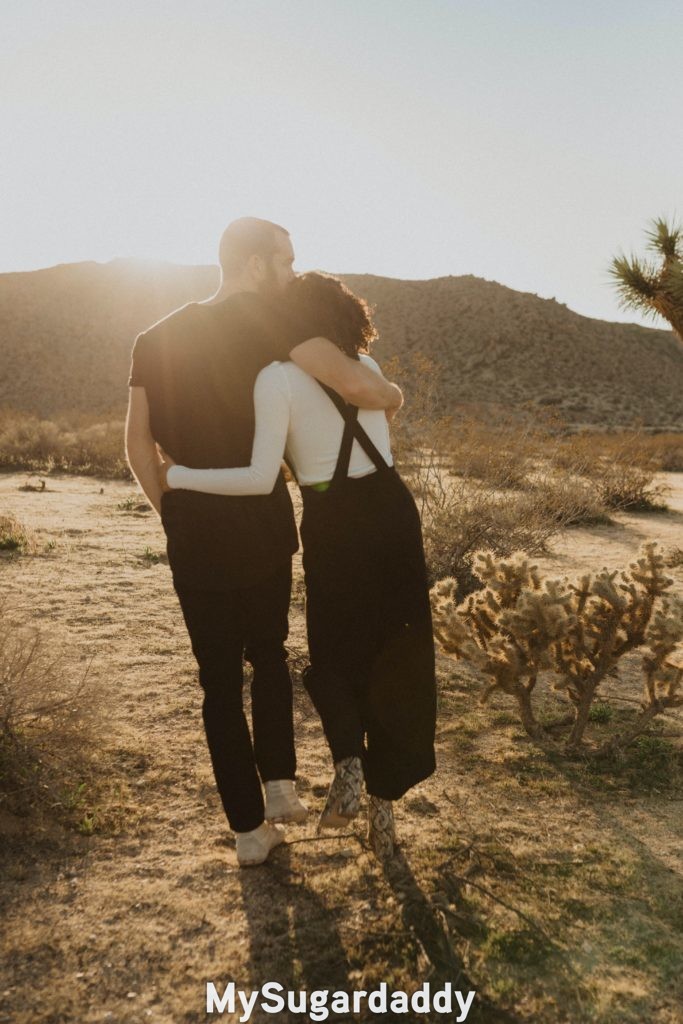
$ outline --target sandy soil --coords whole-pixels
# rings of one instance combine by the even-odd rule
[[[624,863],[644,865],[659,886],[683,874],[681,804],[662,795],[591,802],[569,780],[548,797],[562,819],[540,814],[537,799],[528,799],[518,778],[487,778],[487,745],[500,763],[510,755],[511,734],[526,757],[527,744],[515,732],[492,739],[489,731],[468,740],[452,712],[470,684],[451,662],[439,659],[444,694],[440,705],[439,772],[413,792],[397,812],[403,845],[403,871],[383,871],[366,849],[360,823],[353,833],[318,840],[312,824],[287,831],[292,841],[254,871],[240,871],[214,788],[200,721],[200,687],[166,564],[144,555],[163,552],[163,533],[155,516],[118,510],[117,504],[131,493],[130,484],[60,476],[51,478],[44,494],[19,492],[25,474],[0,475],[0,506],[34,529],[40,545],[57,544],[49,555],[5,561],[0,566],[1,589],[24,620],[54,627],[93,662],[94,677],[103,686],[101,756],[111,772],[122,779],[123,823],[119,832],[79,836],[46,822],[28,837],[26,822],[5,817],[2,822],[9,853],[1,907],[4,915],[4,967],[0,978],[0,1022],[188,1023],[205,1019],[205,981],[251,988],[271,979],[293,987],[355,989],[373,977],[417,983],[436,967],[453,978],[470,941],[457,932],[451,954],[440,943],[461,891],[450,894],[437,876],[434,851],[471,857],[478,844],[485,853],[494,841],[504,844],[520,866],[530,858],[550,865],[601,846],[619,850]],[[670,981],[660,988],[646,970],[618,966],[618,955],[611,959],[611,996],[599,996],[598,961],[605,965],[587,937],[584,945],[566,944],[593,1001],[583,1019],[567,1015],[556,995],[514,996],[518,1020],[617,1020],[670,1024],[681,1019]],[[615,525],[572,531],[558,538],[551,555],[538,561],[556,573],[627,564],[645,538],[683,547],[683,480],[673,475],[670,514],[619,515]],[[321,807],[330,769],[318,722],[297,681],[296,726],[300,764],[299,790],[315,811]],[[291,644],[296,666],[303,655],[301,580],[295,584]],[[460,753],[476,742],[481,772],[477,777]],[[493,1004],[510,1002],[503,986],[479,1020],[497,1020]],[[619,1005],[648,1008],[647,1016],[609,1016]],[[474,947],[467,970],[477,980]],[[401,973],[397,948],[410,966]],[[672,571],[683,588],[683,568]],[[549,921],[554,895],[547,889]],[[508,707],[505,703],[493,704],[492,714]]]

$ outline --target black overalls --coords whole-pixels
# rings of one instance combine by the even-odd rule
[[[307,623],[310,663],[304,674],[304,683],[322,721],[334,762],[353,756],[362,757],[367,792],[393,801],[434,771],[435,690],[434,653],[428,586],[419,517],[412,495],[394,468],[388,465],[357,420],[358,408],[346,405],[339,395],[325,387],[346,422],[333,480],[325,492],[302,486],[303,514],[301,529],[307,598]],[[377,471],[360,478],[347,477],[354,437],[375,465]]]

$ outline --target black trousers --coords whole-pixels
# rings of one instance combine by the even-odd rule
[[[199,670],[199,680],[204,692],[202,713],[216,784],[231,828],[238,832],[251,831],[264,821],[264,802],[259,780],[294,779],[296,768],[293,729],[292,687],[284,644],[288,634],[288,612],[291,588],[291,559],[287,561],[276,573],[254,586],[226,591],[214,591],[175,585]],[[243,658],[253,666],[252,697],[252,740],[243,707]]]
[[[301,528],[307,595],[307,626],[311,666],[304,672],[304,684],[320,716],[334,762],[350,756],[361,756],[368,793],[393,801],[434,771],[435,689],[434,652],[428,586],[419,517],[412,495],[395,470],[386,469],[359,479],[349,479],[323,493],[303,488],[304,511]]]

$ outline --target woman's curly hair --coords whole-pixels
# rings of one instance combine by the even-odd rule
[[[350,357],[357,357],[359,352],[367,352],[377,335],[367,303],[356,295],[334,276],[318,272],[309,272],[297,276],[288,287],[288,300],[291,304],[291,310],[295,319],[305,324],[310,337],[327,337]]]

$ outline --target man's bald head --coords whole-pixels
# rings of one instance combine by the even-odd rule
[[[289,233],[282,227],[270,221],[251,217],[243,217],[232,222],[224,231],[219,244],[219,259],[224,277],[230,278],[240,274],[244,271],[251,257],[256,256],[267,262],[289,244]]]

